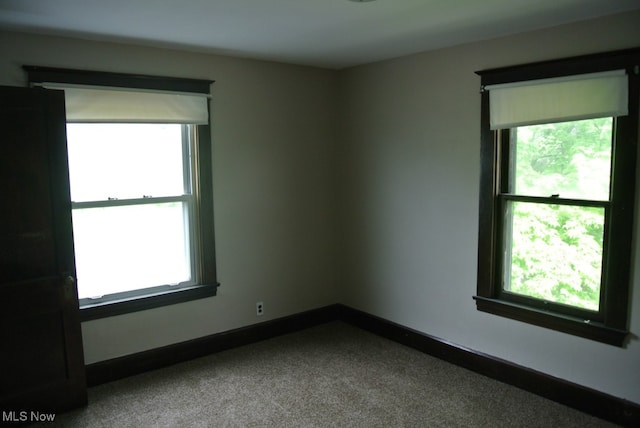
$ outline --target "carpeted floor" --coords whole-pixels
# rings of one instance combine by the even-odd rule
[[[605,427],[613,425],[567,407],[463,369],[341,322],[333,322],[292,334],[223,352],[89,389],[89,407],[57,416],[53,426],[69,427],[395,427]]]

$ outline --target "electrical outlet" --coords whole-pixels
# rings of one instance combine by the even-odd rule
[[[256,305],[256,315],[258,316],[262,316],[264,313],[264,306],[263,302],[257,302]]]

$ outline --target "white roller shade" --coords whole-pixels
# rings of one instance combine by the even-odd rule
[[[209,119],[208,112],[207,94],[167,92],[162,92],[106,87],[92,87],[63,85],[52,83],[45,83],[41,86],[53,89],[61,89],[65,90],[66,112],[68,122],[110,123],[116,122],[145,123],[174,123],[207,124]]]
[[[490,129],[500,129],[527,125],[614,116],[623,116],[628,114],[628,80],[624,69],[614,71],[570,76],[558,78],[544,79],[486,86],[490,96]]]

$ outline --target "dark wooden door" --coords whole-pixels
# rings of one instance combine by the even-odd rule
[[[74,263],[65,126],[64,97],[62,91],[7,87],[0,87],[0,408],[4,419],[30,415],[31,411],[59,412],[86,404],[87,396]]]

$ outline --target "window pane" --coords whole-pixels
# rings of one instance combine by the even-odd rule
[[[504,289],[511,292],[591,310],[598,310],[599,302],[603,249],[604,209],[596,207],[583,207],[515,202],[509,202],[506,215],[505,266]]]
[[[511,162],[515,162],[514,175],[511,182],[515,185],[512,192],[516,194],[547,197],[558,194],[561,198],[600,200],[608,200],[609,196],[612,140],[612,118],[596,119],[539,125],[514,128],[516,138],[512,138],[511,149],[512,153]]]
[[[189,242],[184,203],[170,203],[73,210],[73,223],[79,298],[95,297],[118,292],[135,290],[160,285],[175,284],[192,280],[189,253]]]
[[[179,195],[184,194],[182,129],[180,124],[89,124],[69,123],[67,127],[68,152],[72,200],[77,202],[103,200],[110,198],[122,199]]]

